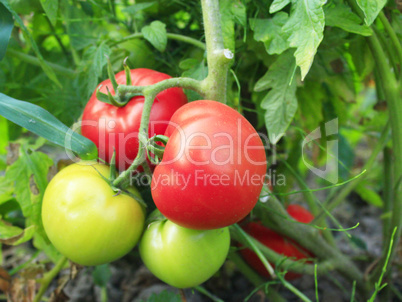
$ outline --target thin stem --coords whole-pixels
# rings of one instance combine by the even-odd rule
[[[40,302],[49,285],[53,280],[59,273],[63,268],[67,262],[67,258],[63,256],[62,256],[52,269],[47,273],[44,276],[41,280],[41,286],[37,294],[34,299],[34,302]]]
[[[262,278],[245,262],[244,261],[241,256],[237,253],[231,252],[233,253],[229,253],[228,258],[230,260],[235,263],[236,266],[243,275],[247,277],[247,278],[255,287],[259,286],[264,282]]]
[[[285,166],[288,170],[295,178],[301,188],[303,192],[304,199],[306,200],[308,204],[310,209],[314,216],[318,215],[319,211],[318,206],[316,205],[320,204],[320,207],[323,208],[323,206],[320,202],[315,196],[309,189],[309,188],[305,182],[300,176],[298,172],[294,169],[291,166],[287,161],[284,161]],[[331,231],[323,231],[323,235],[330,244],[335,247],[337,245],[336,244]],[[328,224],[324,221],[326,220],[321,220],[319,224],[319,226],[326,228]]]
[[[383,213],[386,217],[383,218],[383,249],[386,249],[388,247],[386,245],[388,241],[387,239],[390,235],[391,231],[391,215],[393,200],[393,192],[392,187],[393,181],[392,160],[392,156],[391,149],[385,147],[383,151],[384,157],[384,184],[383,195],[384,205],[383,210],[382,208]]]
[[[223,302],[225,301],[217,297],[205,289],[205,288],[201,286],[197,286],[193,288],[195,289],[199,292],[211,299],[212,301],[217,302]]]
[[[257,203],[254,212],[262,222],[266,226],[292,239],[311,252],[317,257],[323,260],[328,260],[339,272],[352,281],[355,279],[359,287],[363,292],[367,293],[367,285],[363,277],[363,275],[350,259],[335,249],[325,241],[316,229],[311,226],[305,224],[295,223],[289,216],[279,201],[272,195],[267,204]]]
[[[295,261],[286,256],[277,253],[264,245],[257,240],[252,237],[248,235],[250,237],[246,240],[243,235],[239,234],[236,228],[231,228],[231,238],[249,247],[249,242],[251,241],[257,250],[258,249],[262,254],[267,260],[271,263],[275,264],[278,268],[284,268],[288,271],[294,272],[296,273],[314,275],[316,265],[300,261]],[[319,275],[325,274],[335,269],[335,268],[331,261],[325,261],[317,264],[317,270]],[[277,265],[280,264],[280,266]]]
[[[246,233],[238,224],[235,224],[229,227],[231,228],[233,234],[234,233],[240,235],[240,237],[244,239],[243,242],[247,243],[257,255],[261,261],[271,277],[274,278],[276,277],[274,269],[264,256],[261,251],[257,246],[255,240]]]
[[[347,196],[352,192],[361,181],[365,179],[367,173],[352,181],[347,184],[337,193],[336,193],[334,198],[325,206],[330,213],[334,209],[340,204],[345,201]],[[387,123],[383,130],[379,139],[376,145],[369,158],[364,165],[363,170],[370,171],[375,162],[378,155],[384,147],[388,140],[390,125],[391,124]],[[319,218],[325,213],[323,212],[318,215]]]
[[[36,66],[40,66],[40,62],[38,58],[12,49],[7,49],[7,53],[11,54],[25,62]],[[44,62],[50,67],[57,73],[70,77],[74,77],[76,76],[76,72],[72,69],[66,68],[57,64],[46,61]]]
[[[184,42],[192,45],[204,50],[206,49],[206,47],[204,43],[193,38],[179,34],[167,33],[167,38],[173,40]],[[112,47],[122,43],[133,39],[144,38],[144,37],[143,33],[135,33],[133,34],[125,37],[119,40],[113,42],[109,45]]]

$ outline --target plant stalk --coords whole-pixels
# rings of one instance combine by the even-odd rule
[[[34,302],[40,302],[42,299],[42,297],[46,291],[48,289],[49,285],[53,280],[59,273],[63,268],[67,262],[67,258],[63,256],[62,256],[52,269],[47,273],[45,275],[41,280],[40,282],[42,283],[38,292],[34,299]]]
[[[224,49],[219,8],[219,0],[201,0],[206,41],[206,45],[208,69],[208,75],[202,82],[202,87],[207,99],[226,103],[226,91],[228,72],[229,68],[234,56],[230,50]]]

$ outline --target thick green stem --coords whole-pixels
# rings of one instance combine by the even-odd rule
[[[380,78],[388,106],[392,134],[394,161],[394,169],[393,196],[392,219],[390,229],[397,228],[395,239],[395,243],[391,252],[391,262],[395,254],[396,248],[402,232],[402,168],[402,107],[400,86],[391,71],[387,62],[386,57],[376,36],[374,35],[367,39],[378,69],[380,74]],[[384,251],[380,265],[385,264],[386,250]],[[390,243],[390,237],[387,242]]]
[[[329,261],[339,272],[352,281],[356,281],[362,292],[367,293],[367,285],[363,277],[363,275],[350,259],[335,249],[324,240],[318,230],[308,225],[296,223],[291,219],[279,201],[273,196],[269,200],[267,204],[258,203],[255,208],[254,212],[263,223],[266,226],[292,239],[311,252],[320,259]]]
[[[34,299],[34,302],[40,302],[49,285],[53,280],[59,273],[63,268],[67,262],[67,258],[66,257],[62,257],[49,272],[45,274],[45,275],[41,280],[41,286],[37,294]]]
[[[396,34],[388,20],[383,12],[381,11],[379,14],[379,18],[391,40],[392,43],[398,55],[399,63],[400,64],[402,64],[402,47],[400,42]]]
[[[239,233],[238,228],[232,226],[230,227],[231,233],[231,238],[239,242],[245,246],[252,248],[249,243],[252,242],[254,248],[259,250],[262,255],[271,263],[275,265],[278,269],[283,268],[289,271],[302,274],[306,274],[315,275],[315,265],[304,262],[299,261],[295,261],[286,256],[277,253],[264,245],[249,235],[247,240],[243,235]],[[326,261],[318,264],[318,274],[321,275],[329,272],[335,269],[334,265],[330,261]]]
[[[193,38],[179,34],[167,33],[167,38],[173,40],[184,42],[195,46],[201,49],[205,50],[206,48],[205,44]],[[133,34],[125,37],[119,40],[113,42],[109,45],[112,47],[127,41],[134,39],[142,38],[144,37],[143,33],[135,33]]]
[[[202,82],[202,87],[206,94],[207,99],[218,101],[226,104],[226,91],[228,71],[234,56],[230,50],[224,49],[219,8],[219,0],[201,0],[206,41],[207,58],[208,68],[208,75]]]

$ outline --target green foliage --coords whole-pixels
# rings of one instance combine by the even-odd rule
[[[267,150],[268,155],[274,154],[278,160],[270,167],[286,177],[286,183],[273,189],[283,203],[293,202],[299,184],[303,192],[302,199],[312,205],[327,199],[329,206],[343,188],[359,182],[352,190],[368,205],[386,209],[387,201],[382,194],[388,184],[383,184],[382,159],[373,155],[381,133],[389,119],[386,91],[379,83],[382,78],[367,39],[377,35],[396,78],[400,77],[401,53],[392,46],[390,32],[377,17],[383,11],[397,39],[402,39],[402,15],[393,1],[379,0],[308,0],[304,1],[290,0],[219,0],[223,42],[235,55],[227,86],[228,104],[241,111],[258,130],[268,135],[272,149]],[[31,240],[35,248],[44,252],[51,261],[57,262],[61,256],[49,242],[43,229],[40,214],[42,195],[47,185],[49,168],[55,164],[43,151],[52,143],[63,147],[68,129],[79,120],[85,105],[99,83],[107,78],[107,57],[111,61],[113,72],[122,71],[125,57],[130,68],[151,68],[171,75],[203,80],[208,74],[200,1],[138,0],[134,1],[0,0],[0,244],[16,245]],[[303,161],[300,146],[307,135],[337,117],[339,128],[337,133],[339,180],[343,185],[333,187],[318,177],[310,181],[312,174]],[[324,169],[328,150],[326,137],[314,141],[307,157],[310,165]],[[76,153],[95,156],[95,145],[74,133],[71,148]],[[108,265],[94,268],[93,277],[97,285],[105,287],[111,276]],[[166,291],[151,296],[147,301],[180,301],[179,295]],[[361,237],[352,236],[349,241],[365,251],[368,247]],[[350,181],[370,159],[372,164],[364,175]],[[202,98],[197,92],[185,90],[190,101]],[[311,195],[321,187],[328,188],[320,195]],[[313,190],[304,187],[312,183],[320,187]],[[294,172],[282,164],[284,159]],[[32,133],[45,137],[46,142]]]
[[[145,301],[148,302],[178,302],[182,301],[182,300],[179,294],[166,290],[164,290],[158,294],[154,293]]]

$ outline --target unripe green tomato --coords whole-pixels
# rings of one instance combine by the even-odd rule
[[[152,222],[145,231],[139,245],[139,249],[142,260],[149,270],[157,277],[161,280],[170,285],[179,288],[186,288],[196,286],[204,282],[214,275],[223,264],[227,256],[230,245],[230,238],[229,229],[225,228],[209,230],[195,230],[189,229],[179,226],[168,220]]]
[[[45,191],[42,207],[42,217],[44,228],[50,240],[59,252],[74,262],[88,266],[104,264],[115,260],[125,255],[136,245],[143,231],[145,217],[141,205],[133,198],[122,193],[117,195],[99,173],[108,178],[110,170],[108,166],[91,162],[79,162],[63,169],[52,179]]]

